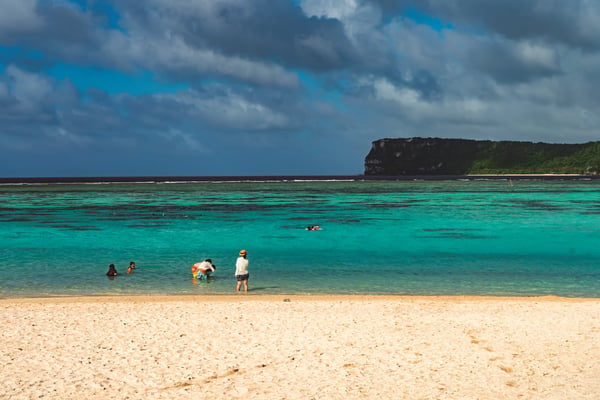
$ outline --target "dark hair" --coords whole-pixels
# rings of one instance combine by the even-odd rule
[[[117,272],[114,264],[110,264],[109,267],[109,269],[106,275],[111,276],[117,275],[118,274]]]

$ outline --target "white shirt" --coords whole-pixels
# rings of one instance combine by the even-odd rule
[[[202,272],[203,271],[210,272],[214,272],[215,270],[213,266],[210,262],[206,261],[202,261],[204,262],[199,263],[198,269]]]
[[[240,257],[237,258],[236,263],[236,268],[235,275],[243,275],[248,274],[248,270],[249,260],[246,258],[240,256]]]
[[[215,272],[215,270],[213,266],[210,262],[206,261],[202,261],[202,262],[196,263],[195,262],[194,267],[196,267],[196,270],[203,274],[208,272],[210,273]]]

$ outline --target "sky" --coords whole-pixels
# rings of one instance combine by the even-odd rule
[[[143,0],[0,0],[0,177],[121,176],[356,175],[364,172],[364,160],[374,140],[386,138],[428,137],[580,143],[600,140],[600,1],[589,0]]]

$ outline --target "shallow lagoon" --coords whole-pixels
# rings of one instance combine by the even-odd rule
[[[0,297],[63,295],[231,293],[235,287],[234,262],[240,248],[249,250],[252,292],[259,293],[430,294],[545,295],[600,297],[600,247],[600,182],[588,180],[516,180],[511,184],[506,180],[452,180],[443,181],[383,181],[217,182],[0,185]],[[211,281],[191,282],[190,265],[205,258],[212,258],[218,269]],[[136,273],[109,280],[104,274],[112,262],[122,274],[131,260],[137,263]],[[322,231],[307,231],[307,225],[320,224]]]

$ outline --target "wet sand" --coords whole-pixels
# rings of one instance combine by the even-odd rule
[[[98,297],[0,300],[1,349],[0,399],[15,399],[451,399],[597,399],[600,392],[600,299],[453,297],[344,296],[274,296],[243,294],[234,296]]]

